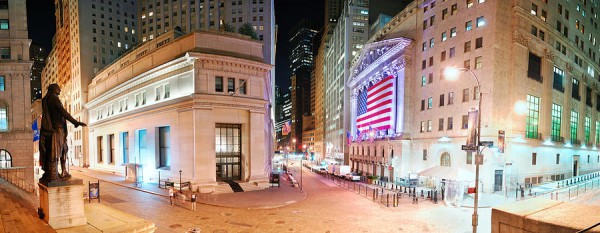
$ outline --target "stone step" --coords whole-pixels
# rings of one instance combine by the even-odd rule
[[[18,232],[36,232],[31,221],[27,216],[26,212],[27,210],[20,205],[19,199],[11,195],[4,196],[7,197],[4,204],[7,208],[8,212],[10,215],[12,220],[12,224],[14,224]]]
[[[34,206],[31,206],[31,200],[28,201],[24,199],[25,197],[19,195],[13,187],[5,187],[6,183],[0,183],[0,232],[14,232],[18,233],[29,232],[56,232],[40,219],[37,217],[37,211]],[[25,195],[22,192],[21,195]]]
[[[268,187],[264,187],[258,186],[253,183],[239,183],[240,185],[246,192],[251,191],[255,191],[262,190]]]
[[[234,192],[229,185],[230,184],[224,183],[222,184],[218,184],[220,185],[216,186],[213,192],[213,194],[221,194],[230,193],[234,193]]]
[[[0,204],[2,206],[4,206],[0,210],[0,216],[2,223],[4,227],[3,229],[5,233],[17,233],[19,232],[16,225],[15,224],[13,218],[14,218],[11,214],[11,209],[15,208],[14,207],[11,200],[5,198],[4,202]],[[3,193],[5,193],[4,190]]]

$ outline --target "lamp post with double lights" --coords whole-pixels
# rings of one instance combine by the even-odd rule
[[[481,111],[482,95],[480,83],[478,78],[476,74],[471,70],[466,68],[448,67],[444,70],[444,75],[445,79],[452,80],[457,80],[460,72],[469,72],[474,79],[476,80],[479,97],[478,101],[477,118],[476,143],[475,141],[476,149],[476,157],[475,161],[476,165],[475,190],[474,207],[474,211],[472,217],[472,221],[473,233],[477,233],[478,217],[478,212],[479,174],[479,167],[483,162],[483,155],[480,149],[481,123]]]

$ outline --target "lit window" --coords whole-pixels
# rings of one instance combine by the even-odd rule
[[[455,27],[451,29],[450,32],[450,37],[452,38],[456,36],[457,34],[456,28]]]
[[[0,19],[0,30],[8,30],[9,28],[9,20],[7,19]]]
[[[465,31],[470,31],[472,28],[472,21],[467,21],[465,24]]]
[[[0,76],[0,91],[5,91],[5,78],[4,76]]]
[[[144,13],[142,16],[142,19],[145,19],[146,17],[146,15]]]
[[[121,45],[121,42],[117,42],[117,45],[120,49]]]
[[[479,27],[483,26],[485,25],[485,21],[483,16],[479,17],[476,20],[476,26]]]
[[[153,16],[153,12],[149,12],[149,16]]]

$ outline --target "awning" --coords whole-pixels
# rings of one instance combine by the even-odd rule
[[[472,172],[462,168],[454,167],[440,166],[436,166],[422,171],[418,173],[421,176],[433,177],[438,178],[450,180],[465,181],[475,181],[475,174]]]

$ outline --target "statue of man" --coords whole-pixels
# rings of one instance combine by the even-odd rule
[[[64,108],[59,98],[61,90],[57,84],[50,84],[47,93],[42,100],[42,119],[39,145],[40,151],[40,161],[42,168],[45,172],[40,180],[41,181],[49,182],[59,180],[68,180],[71,176],[66,169],[67,154],[68,148],[66,141],[67,135],[67,125],[66,120],[70,121],[75,127],[82,126],[86,126],[86,124],[75,120]],[[58,174],[58,163],[59,159],[61,163],[62,172]]]

